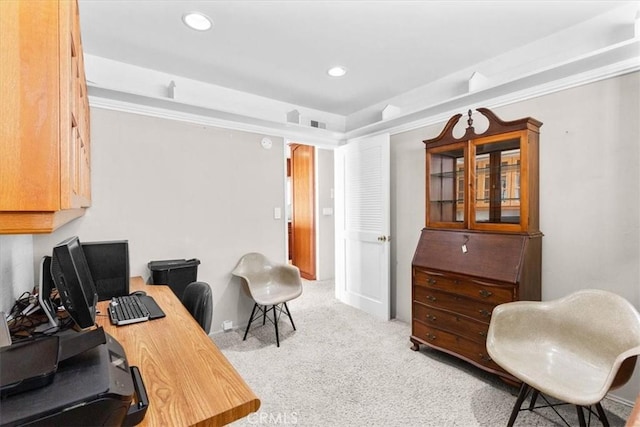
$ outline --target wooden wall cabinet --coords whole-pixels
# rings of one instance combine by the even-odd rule
[[[2,98],[0,105],[0,227],[0,233],[49,233],[61,225],[84,214],[84,210],[91,204],[90,118],[80,32],[77,0],[21,0],[0,2],[0,49],[2,56],[0,63],[0,91]]]
[[[426,345],[459,357],[483,369],[513,380],[514,379],[491,360],[486,351],[486,336],[493,308],[498,304],[521,300],[540,300],[542,235],[539,229],[538,174],[538,149],[540,121],[530,118],[507,122],[501,120],[487,108],[476,109],[489,121],[487,130],[477,135],[473,126],[472,111],[468,112],[467,126],[463,136],[455,137],[454,130],[462,115],[452,117],[438,137],[424,141],[426,150],[426,226],[423,230],[412,263],[412,350],[418,350],[420,345]]]

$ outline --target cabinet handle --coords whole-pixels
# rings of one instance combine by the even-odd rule
[[[435,335],[428,333],[427,332],[426,336],[428,340],[433,341],[437,338]]]
[[[437,298],[431,295],[429,295],[428,294],[427,299],[433,302],[434,302],[438,299]]]
[[[480,331],[479,334],[480,336],[485,337],[487,336],[487,332],[485,331]]]
[[[481,353],[480,352],[479,356],[482,361],[487,362],[491,362],[492,360],[489,356]]]
[[[432,321],[430,322],[435,322],[437,318],[435,318],[437,317],[429,314],[426,315],[427,320]]]
[[[427,281],[427,283],[435,285],[437,282],[437,280],[430,278]]]
[[[493,293],[484,289],[483,289],[479,291],[480,296],[487,298],[488,297],[492,295],[493,295]]]
[[[483,316],[485,317],[489,317],[491,316],[491,312],[488,311],[484,309],[480,310],[479,309],[479,313]]]

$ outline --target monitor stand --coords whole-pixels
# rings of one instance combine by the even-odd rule
[[[40,273],[38,295],[39,305],[47,317],[48,322],[37,326],[34,332],[40,332],[53,333],[59,330],[60,325],[60,321],[57,315],[57,308],[51,299],[51,293],[53,288],[55,287],[51,275],[51,256],[44,256],[41,261],[40,266]]]

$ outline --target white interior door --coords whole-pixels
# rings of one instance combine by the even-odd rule
[[[388,133],[351,142],[335,150],[335,185],[336,267],[336,298],[343,302],[386,320],[390,319],[390,286],[389,279],[390,235],[390,138]]]

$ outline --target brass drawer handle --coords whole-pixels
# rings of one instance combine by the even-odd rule
[[[431,295],[429,295],[428,294],[427,299],[433,302],[434,302],[438,299],[437,298]]]
[[[433,341],[437,338],[435,335],[428,333],[427,332],[426,336],[428,340]]]
[[[427,281],[428,285],[429,284],[435,285],[437,282],[437,280],[435,279],[429,278]]]
[[[487,332],[485,331],[481,331],[480,330],[479,335],[483,337],[487,337]]]
[[[429,314],[426,315],[427,320],[432,321],[430,322],[435,322],[437,318],[435,318],[437,317]]]
[[[486,362],[490,362],[493,360],[487,355],[485,355],[481,353],[480,352],[479,356],[482,361]]]
[[[493,295],[493,293],[484,289],[483,289],[479,291],[480,296],[487,298],[488,297],[492,295]]]
[[[491,312],[488,311],[484,309],[480,310],[479,309],[479,313],[483,316],[485,317],[489,317],[491,316]]]

